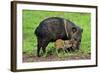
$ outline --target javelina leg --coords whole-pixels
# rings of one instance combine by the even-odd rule
[[[41,48],[39,44],[38,44],[37,48],[38,46],[37,52],[37,56],[40,57],[39,51],[40,53],[40,48]]]
[[[68,49],[63,50],[67,53],[68,51]]]
[[[71,51],[71,48],[66,48],[65,51],[66,53]]]
[[[45,41],[42,42],[42,46],[43,54],[47,55],[46,54],[46,48],[49,42]]]
[[[40,52],[41,46],[42,48],[41,44],[41,40],[38,39],[37,51],[37,56],[40,57],[40,53],[39,55]]]

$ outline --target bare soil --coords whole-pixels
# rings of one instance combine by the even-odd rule
[[[23,62],[36,62],[49,61],[59,61],[72,60],[83,60],[90,59],[91,58],[89,53],[88,55],[82,55],[84,54],[80,55],[73,55],[65,57],[60,57],[52,55],[46,56],[48,57],[43,57],[31,56],[24,54],[23,55]]]

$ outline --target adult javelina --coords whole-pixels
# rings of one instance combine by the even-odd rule
[[[63,18],[57,17],[51,17],[46,19],[39,23],[41,24],[36,28],[35,33],[37,37],[37,43],[38,41],[37,48],[37,55],[39,58],[40,54],[40,49],[44,50],[43,51],[43,53],[45,53],[45,49],[47,46],[49,42],[54,42],[58,39],[67,40],[72,39],[72,38],[77,41],[77,43],[75,47],[72,47],[78,49],[79,49],[80,43],[81,42],[82,30],[81,28],[75,25],[75,24],[68,20]],[[66,23],[66,27],[65,25]]]

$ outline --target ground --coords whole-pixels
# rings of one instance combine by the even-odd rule
[[[67,60],[65,61],[70,60],[86,60],[91,58],[89,53],[88,55],[82,54],[78,55],[78,54],[73,55],[64,57],[59,57],[56,55],[50,55],[46,57],[41,56],[43,57],[32,56],[31,54],[31,56],[24,54],[23,55],[23,62],[36,62],[49,61],[63,61]]]

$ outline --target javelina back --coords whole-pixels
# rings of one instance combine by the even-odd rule
[[[49,42],[55,42],[57,39],[68,40],[72,38],[76,40],[77,40],[78,43],[76,44],[77,46],[73,48],[78,48],[79,50],[80,41],[81,43],[82,29],[78,26],[77,26],[72,22],[66,19],[58,17],[51,17],[49,18],[48,18],[44,20],[41,22],[40,23],[38,27],[36,28],[35,33],[37,37],[37,43],[38,41],[37,48],[37,56],[39,57],[40,56],[39,52],[40,54],[40,49],[42,49],[45,54],[45,49],[47,46]]]

